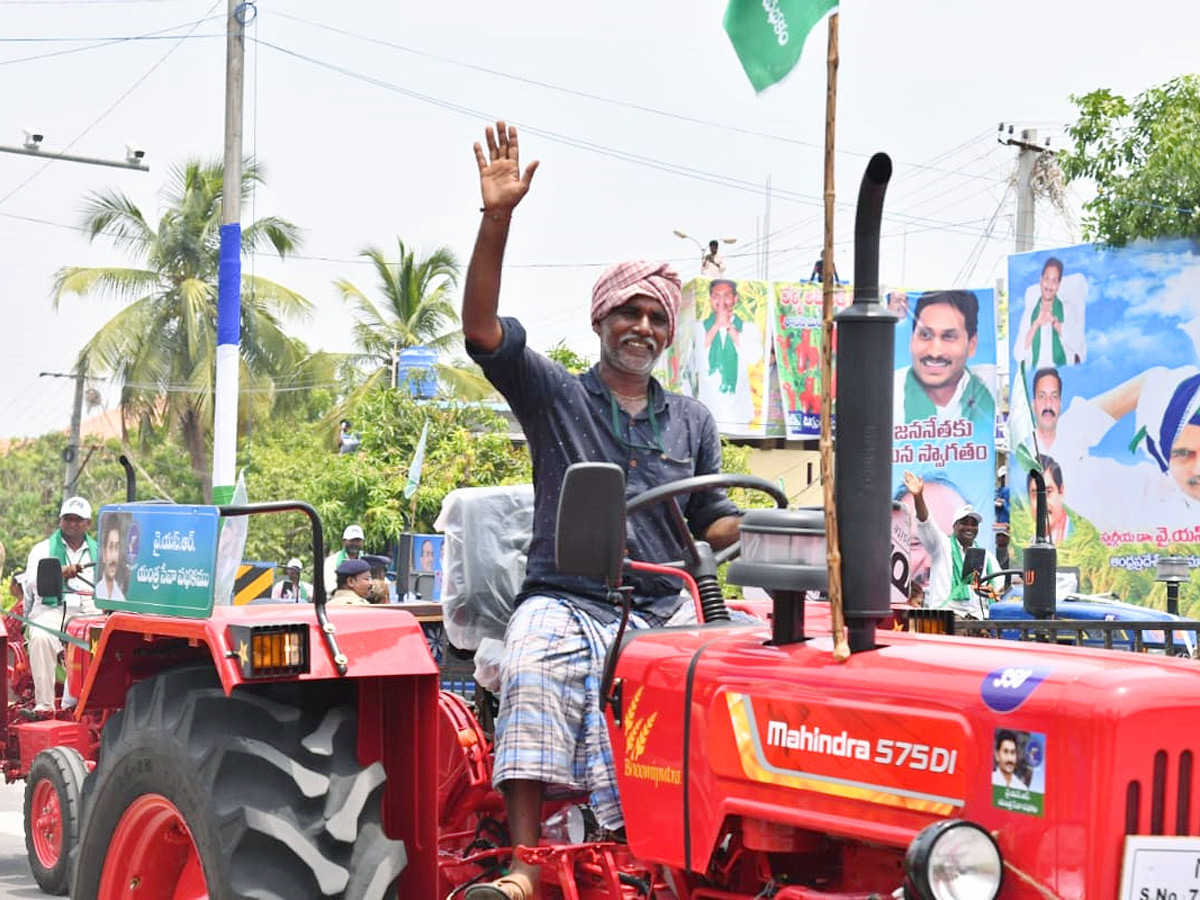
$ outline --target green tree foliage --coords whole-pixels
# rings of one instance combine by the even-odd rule
[[[0,505],[0,538],[7,550],[6,572],[24,568],[30,548],[56,528],[61,504],[64,467],[60,454],[66,443],[66,434],[53,433],[37,438],[19,442],[0,455],[0,495],[5,499]],[[192,474],[185,458],[165,441],[159,439],[137,449],[126,448],[124,452],[131,458],[137,471],[139,498],[162,496],[154,486],[171,485],[171,498],[179,502],[200,502],[200,483]],[[123,449],[116,440],[86,444],[81,450],[83,463],[74,492],[86,498],[96,514],[102,504],[124,502],[126,495],[125,474],[118,461]]]
[[[174,168],[163,194],[165,209],[155,227],[129,198],[117,191],[98,192],[86,200],[83,223],[91,239],[103,236],[135,260],[138,268],[66,266],[56,274],[52,296],[56,308],[66,295],[112,297],[125,306],[95,334],[79,354],[78,366],[92,375],[114,374],[123,383],[121,406],[125,419],[148,429],[163,421],[177,429],[206,497],[211,494],[209,456],[215,370],[217,293],[223,170],[221,163],[192,160]],[[266,279],[243,273],[241,309],[241,385],[254,384],[260,412],[270,406],[275,378],[291,375],[307,354],[302,344],[287,336],[282,325],[290,317],[308,315],[311,305],[299,294]],[[277,217],[264,217],[243,228],[242,253],[269,248],[283,257],[298,246],[298,227]],[[248,199],[255,184],[264,181],[261,167],[249,160],[242,170],[242,197]],[[247,403],[240,412],[244,417],[254,412],[255,404]]]
[[[371,262],[381,302],[372,301],[365,292],[347,279],[335,280],[335,286],[353,311],[353,337],[358,348],[376,367],[366,385],[371,387],[391,371],[393,354],[402,349],[421,346],[439,351],[438,376],[454,395],[468,399],[478,399],[492,393],[492,389],[476,367],[444,361],[453,353],[462,349],[462,336],[455,304],[451,297],[460,277],[460,266],[453,252],[443,246],[422,259],[397,238],[397,257],[390,261],[381,249],[369,246],[359,254]]]
[[[1085,204],[1085,235],[1089,239],[1119,247],[1137,238],[1177,237],[1200,238],[1200,75],[1188,74],[1142,92],[1131,101],[1105,88],[1071,98],[1081,112],[1078,121],[1067,130],[1075,145],[1058,158],[1069,181],[1088,178],[1095,184],[1097,195]]]
[[[340,534],[347,525],[357,523],[364,528],[367,552],[387,552],[404,532],[431,533],[445,495],[458,487],[529,483],[533,477],[527,448],[511,441],[505,419],[480,404],[417,401],[406,391],[380,387],[366,393],[348,412],[363,442],[357,452],[343,455],[331,451],[325,424],[279,422],[268,432],[260,430],[246,471],[250,501],[297,499],[311,503],[321,516],[327,548],[338,548]],[[305,562],[305,578],[311,578],[311,538],[307,519],[299,513],[254,517],[244,558],[280,562],[295,555]],[[419,488],[410,501],[402,497],[409,469],[424,422],[430,425]],[[751,448],[723,442],[724,469],[729,472],[748,473]],[[763,494],[739,490],[731,496],[742,507],[773,505]]]
[[[528,482],[531,478],[528,452],[510,440],[505,419],[480,404],[416,401],[406,391],[380,387],[366,393],[347,411],[362,442],[357,452],[341,455],[331,451],[326,427],[320,422],[275,426],[270,433],[260,432],[246,478],[251,501],[290,498],[311,502],[321,516],[328,548],[340,546],[339,537],[345,526],[356,522],[364,528],[367,552],[386,552],[404,531],[431,532],[445,495],[454,488]],[[306,518],[296,515],[260,516],[252,523],[245,558],[280,562],[294,555],[304,560],[306,577],[310,574],[311,540]],[[409,501],[402,496],[409,469],[425,421],[430,425],[419,488]]]
[[[577,353],[567,346],[565,341],[560,341],[546,351],[546,356],[564,367],[574,374],[580,374],[591,368],[593,364],[592,360],[587,357]]]

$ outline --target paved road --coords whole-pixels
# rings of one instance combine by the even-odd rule
[[[34,882],[27,862],[22,822],[23,810],[24,782],[0,786],[0,900],[29,900],[33,898],[46,898]]]

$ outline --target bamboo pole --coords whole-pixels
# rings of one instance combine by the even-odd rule
[[[839,16],[836,10],[828,19],[827,79],[824,160],[824,242],[822,256],[823,314],[821,355],[822,387],[821,428],[819,444],[824,501],[827,548],[828,587],[834,642],[834,659],[844,662],[851,655],[846,637],[842,597],[841,560],[835,500],[833,437],[832,433],[833,317],[834,266],[833,261],[834,226],[834,159],[837,81],[839,58],[838,28]]]

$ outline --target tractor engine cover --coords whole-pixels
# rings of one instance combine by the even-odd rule
[[[781,646],[771,643],[765,625],[653,630],[626,637],[618,658],[619,723],[607,712],[630,848],[637,857],[687,871],[709,874],[727,836],[736,830],[746,847],[803,847],[818,835],[842,844],[891,847],[901,855],[922,828],[945,819],[967,819],[995,835],[1003,859],[1058,896],[1116,896],[1126,834],[1199,834],[1200,781],[1193,761],[1200,752],[1200,732],[1181,723],[1200,721],[1200,670],[1192,663],[1144,655],[965,638],[879,632],[887,643],[837,664],[829,635]]]

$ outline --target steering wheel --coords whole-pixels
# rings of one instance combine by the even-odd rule
[[[746,474],[716,473],[687,478],[664,484],[643,492],[628,501],[626,509],[627,516],[654,505],[685,495],[721,488],[740,488],[756,490],[766,494],[774,500],[779,508],[787,508],[788,497],[778,486],[760,477]],[[688,527],[679,504],[671,503],[669,507],[670,519],[675,533],[684,548],[685,559],[662,563],[667,566],[679,568],[692,568],[698,563],[699,557],[695,540]],[[740,551],[740,541],[736,541],[715,555],[716,564],[720,565],[736,557]]]

